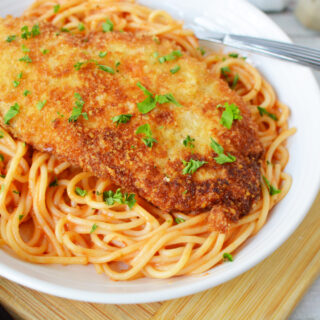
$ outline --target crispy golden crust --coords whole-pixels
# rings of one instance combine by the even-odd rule
[[[169,41],[164,41],[159,45],[147,37],[115,32],[91,34],[87,39],[64,33],[58,34],[53,26],[40,23],[41,35],[24,41],[19,37],[11,43],[4,41],[8,35],[19,34],[22,25],[32,26],[34,22],[11,18],[0,20],[0,91],[0,112],[3,126],[3,116],[14,103],[19,103],[20,113],[5,127],[17,137],[32,145],[37,149],[52,152],[59,157],[94,173],[100,177],[110,177],[116,184],[134,192],[165,211],[197,212],[213,208],[223,208],[224,215],[230,220],[235,221],[250,210],[252,203],[260,194],[260,159],[263,149],[257,137],[255,126],[242,99],[231,91],[225,82],[217,79],[207,71],[205,64],[185,54],[177,60],[160,64],[154,54],[165,55],[178,48]],[[159,105],[145,116],[138,111],[136,103],[145,100],[144,92],[136,86],[138,80],[153,93],[161,94],[172,93],[183,107],[178,107],[170,103]],[[219,123],[223,109],[215,107],[226,102],[233,103],[239,106],[243,119],[234,122],[229,131]],[[210,146],[210,136],[218,142],[229,152],[237,158],[236,162],[219,165],[213,158],[217,156]],[[74,92],[79,93],[85,102],[82,112],[87,112],[89,120],[80,117],[76,123],[68,123],[75,101]],[[113,75],[98,69],[94,63],[83,65],[79,72],[75,70],[74,63],[92,58],[104,65],[114,67],[119,60],[118,72]],[[141,134],[135,134],[136,128],[145,123],[149,124],[156,142],[151,150],[143,143]],[[181,160],[188,160],[192,158],[209,162],[192,175],[181,174],[184,166]],[[117,126],[110,119],[121,114],[133,114],[128,123]],[[18,62],[24,54],[21,50],[22,43],[30,50],[29,55],[33,63]],[[187,148],[182,143],[188,134],[195,139],[195,149]],[[18,87],[13,88],[13,81],[22,70],[23,76]],[[47,103],[40,112],[36,107],[37,102],[47,99]],[[169,70],[178,64],[182,69],[174,75]],[[109,52],[103,59],[97,55],[100,51]],[[50,50],[45,56],[40,52],[41,47]],[[22,93],[26,90],[32,91],[26,98]],[[57,112],[65,116],[60,117]]]

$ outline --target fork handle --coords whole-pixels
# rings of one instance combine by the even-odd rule
[[[244,36],[231,34],[227,34],[223,36],[219,39],[218,38],[207,33],[208,34],[201,34],[201,39],[225,44],[225,45],[236,48],[242,50],[250,51],[258,53],[269,56],[272,56],[283,60],[292,62],[320,70],[320,50],[314,49],[299,45],[295,44],[266,39],[257,38],[248,36]]]

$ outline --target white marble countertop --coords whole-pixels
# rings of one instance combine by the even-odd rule
[[[296,1],[295,0],[291,0],[288,9],[283,12],[277,13],[271,13],[267,15],[282,28],[295,43],[304,45],[320,49],[320,32],[310,30],[303,27],[295,17],[294,13],[294,9]],[[315,282],[298,305],[288,320],[320,320],[320,278]],[[313,72],[317,79],[320,87],[320,72]]]

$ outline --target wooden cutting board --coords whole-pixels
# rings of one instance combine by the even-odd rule
[[[143,320],[147,319],[156,320],[204,320],[218,319],[229,320],[283,319],[287,318],[308,288],[320,273],[320,192],[317,198],[306,218],[293,235],[274,254],[252,269],[237,278],[210,290],[183,298],[159,303],[155,303],[135,305],[107,305],[79,302],[55,297],[37,292],[23,287],[0,277],[0,302],[16,319],[31,320],[92,320]]]

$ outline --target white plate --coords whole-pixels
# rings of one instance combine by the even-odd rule
[[[263,260],[282,244],[298,226],[308,211],[318,191],[320,179],[320,150],[319,145],[320,93],[314,78],[308,69],[268,58],[249,55],[251,60],[276,89],[279,99],[291,107],[290,125],[298,128],[297,134],[289,140],[290,160],[286,170],[293,176],[293,185],[288,195],[276,206],[262,230],[253,238],[251,238],[237,255],[234,262],[219,265],[204,275],[183,277],[166,280],[143,279],[127,282],[112,282],[103,275],[96,274],[93,267],[85,266],[37,265],[24,262],[0,250],[0,274],[9,279],[36,290],[62,297],[86,301],[104,303],[143,303],[171,299],[195,293],[216,286],[241,274]],[[237,33],[289,41],[288,37],[265,15],[243,0],[161,0],[142,0],[142,4],[167,10],[175,17],[187,21],[193,21],[214,28]],[[20,15],[32,0],[0,0],[0,17],[9,14]]]

